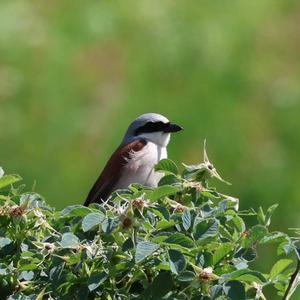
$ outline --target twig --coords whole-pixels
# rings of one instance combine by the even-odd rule
[[[299,281],[300,264],[300,260],[298,259],[297,265],[296,269],[292,275],[290,280],[289,283],[288,287],[284,295],[283,300],[289,300],[294,291],[297,286],[297,281]]]

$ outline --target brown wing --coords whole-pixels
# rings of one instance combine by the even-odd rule
[[[87,206],[92,203],[96,202],[100,203],[107,199],[107,198],[113,191],[116,184],[121,176],[122,168],[126,165],[128,157],[130,159],[130,152],[132,151],[136,152],[141,150],[146,145],[147,141],[139,139],[141,140],[136,140],[127,145],[121,146],[113,153],[103,170],[96,182],[95,182],[86,199],[84,205]]]

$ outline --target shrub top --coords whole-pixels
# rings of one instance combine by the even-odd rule
[[[284,300],[289,298],[296,286],[295,262],[297,258],[297,238],[293,238],[282,232],[270,232],[269,228],[271,217],[277,205],[272,206],[265,211],[261,208],[256,211],[252,209],[245,211],[238,211],[238,199],[223,194],[207,184],[211,177],[222,179],[205,154],[203,163],[196,165],[185,165],[181,175],[174,161],[165,158],[156,166],[156,170],[165,173],[157,188],[153,189],[136,184],[132,184],[129,189],[116,191],[105,204],[93,204],[89,207],[78,205],[69,206],[61,211],[57,211],[46,203],[39,194],[22,192],[23,186],[15,187],[11,185],[20,180],[20,176],[0,174],[0,225],[0,284],[1,296],[11,299],[184,299],[265,299],[264,288],[269,285],[282,297],[287,290]],[[267,275],[253,269],[253,262],[258,259],[256,246],[271,243],[277,244],[277,261]],[[256,224],[251,227],[246,226],[250,222]]]

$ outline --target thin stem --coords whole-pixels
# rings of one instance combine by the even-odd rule
[[[290,280],[289,283],[288,287],[284,295],[283,300],[289,300],[295,289],[296,288],[298,279],[298,275],[300,271],[300,260],[298,260],[296,269],[292,275]]]

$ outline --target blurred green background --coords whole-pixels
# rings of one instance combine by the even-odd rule
[[[300,179],[300,26],[300,2],[295,0],[205,1],[48,1],[0,0],[0,164],[9,173],[21,173],[29,189],[36,182],[36,190],[45,196],[52,205],[61,208],[69,204],[82,203],[88,191],[111,153],[119,143],[129,123],[138,115],[145,112],[160,112],[185,127],[185,131],[174,136],[169,147],[169,156],[177,162],[194,163],[202,160],[202,142],[207,139],[209,156],[225,179],[233,183],[230,187],[223,185],[217,186],[223,191],[239,197],[243,208],[280,204],[274,218],[273,230],[299,226],[300,190],[298,186]]]

